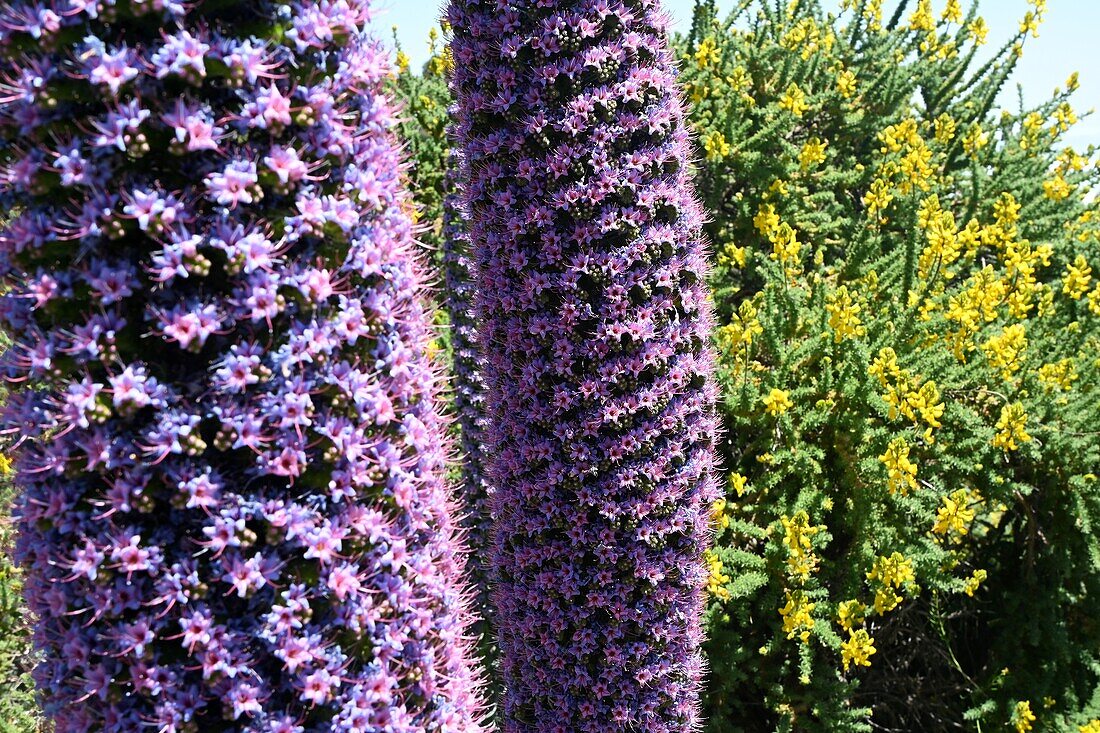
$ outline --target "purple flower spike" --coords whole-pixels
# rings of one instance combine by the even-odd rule
[[[715,414],[702,219],[689,178],[689,139],[666,33],[667,18],[652,0],[452,0],[449,12],[470,225],[478,284],[479,342],[484,349],[494,523],[495,621],[504,657],[504,730],[510,733],[623,732],[680,733],[698,728],[702,592],[709,503],[718,496],[714,467]]]
[[[0,231],[0,324],[14,341],[1,367],[13,390],[0,422],[7,435],[18,436],[19,558],[27,570],[26,595],[37,618],[36,644],[44,659],[35,673],[45,711],[59,733],[329,733],[481,732],[482,696],[473,658],[463,558],[445,471],[444,423],[436,410],[439,381],[426,355],[431,332],[398,145],[391,136],[395,107],[381,90],[389,72],[386,53],[364,30],[370,13],[367,0],[292,0],[288,3],[52,0],[14,0],[0,8],[0,134],[3,162],[0,208],[15,213]]]
[[[461,439],[463,497],[467,515],[464,525],[467,532],[467,543],[471,551],[470,575],[475,587],[478,610],[483,620],[480,630],[483,639],[482,655],[486,664],[493,665],[497,654],[488,623],[492,614],[490,563],[493,490],[486,473],[485,443],[487,431],[483,374],[484,357],[478,347],[477,320],[474,310],[476,291],[460,174],[462,154],[456,149],[451,149],[446,174],[446,193],[443,204],[443,237],[442,256],[445,278],[446,306],[451,320],[455,411]]]

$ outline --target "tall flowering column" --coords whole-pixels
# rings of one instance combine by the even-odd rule
[[[461,484],[466,514],[465,528],[470,557],[470,576],[475,588],[477,609],[482,619],[479,630],[483,640],[482,651],[488,662],[492,662],[494,645],[488,623],[491,612],[489,557],[492,516],[491,502],[493,491],[486,472],[485,444],[487,425],[484,403],[483,357],[477,343],[477,320],[474,308],[476,296],[461,179],[461,153],[453,149],[448,157],[448,168],[446,172],[446,193],[443,204],[443,234],[442,257],[445,281],[446,306],[451,322],[451,343],[453,355],[453,384],[455,411],[461,439]]]
[[[689,177],[689,140],[666,33],[667,19],[654,0],[452,0],[448,18],[454,30],[455,88],[461,111],[459,134],[465,150],[471,237],[476,253],[482,345],[485,353],[495,524],[496,619],[504,658],[505,731],[682,733],[698,727],[697,696],[702,667],[699,649],[708,505],[717,496],[713,448],[716,426],[701,220]]]
[[[46,711],[60,733],[159,731],[163,733],[374,731],[479,731],[479,693],[469,663],[462,556],[455,541],[434,375],[424,351],[430,337],[398,147],[390,136],[394,108],[381,90],[389,66],[384,51],[364,30],[370,14],[366,0],[294,0],[288,3],[156,0],[15,0],[0,10],[0,131],[3,141],[3,209],[14,213],[0,233],[0,320],[15,341],[3,368],[16,389],[3,415],[5,429],[24,438],[18,459],[20,558],[27,568],[27,598],[38,619],[35,641],[44,658],[36,673]]]

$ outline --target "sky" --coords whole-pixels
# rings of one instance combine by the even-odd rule
[[[1047,14],[1038,38],[1029,38],[1012,83],[1002,94],[1000,103],[1014,109],[1016,101],[1016,82],[1023,86],[1026,102],[1036,102],[1064,84],[1071,71],[1080,71],[1081,86],[1072,103],[1080,115],[1091,109],[1100,109],[1100,59],[1096,38],[1100,23],[1100,0],[1049,0]],[[398,39],[415,66],[421,64],[427,56],[427,40],[429,29],[437,24],[442,14],[443,0],[376,0],[376,25],[385,28],[396,24]],[[990,25],[989,46],[996,46],[1016,32],[1020,20],[1028,8],[1026,0],[981,0],[981,13]],[[1089,144],[1100,145],[1100,114],[1084,119],[1067,135],[1067,142],[1082,149]],[[675,17],[674,30],[686,29],[691,17],[694,0],[666,0],[664,5]],[[719,6],[726,10],[734,4],[734,0],[719,0]],[[946,0],[933,0],[933,6],[939,12]],[[888,14],[896,4],[888,0],[886,6]]]

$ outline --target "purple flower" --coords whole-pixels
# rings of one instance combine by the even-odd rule
[[[158,79],[174,74],[197,81],[206,76],[205,56],[210,49],[209,45],[186,30],[181,30],[174,35],[165,37],[163,45],[152,55],[150,60],[155,70],[155,74]]]
[[[290,183],[302,180],[308,173],[308,169],[294,148],[275,147],[264,159],[265,166],[276,175],[280,182],[285,186]]]
[[[450,7],[465,207],[473,250],[486,418],[488,473],[493,486],[494,618],[502,651],[504,731],[533,731],[682,733],[698,727],[702,595],[708,507],[716,492],[713,449],[716,426],[701,222],[689,175],[691,150],[662,13],[656,0],[451,0]]]
[[[405,165],[391,131],[396,110],[384,91],[389,61],[366,29],[367,0],[307,0],[234,6],[166,0],[13,0],[0,9],[0,133],[9,156],[0,204],[15,213],[0,229],[0,325],[13,341],[2,362],[12,390],[0,415],[0,430],[22,438],[16,452],[20,562],[26,567],[26,598],[37,619],[41,663],[34,676],[56,733],[177,732],[305,733],[400,730],[475,733],[482,730],[480,685],[471,661],[463,555],[445,477],[447,451],[428,347],[433,335],[401,171]]]
[[[109,50],[105,44],[93,35],[85,38],[85,48],[80,57],[85,61],[88,79],[93,84],[107,86],[112,96],[117,96],[122,86],[137,78],[140,72],[134,64],[135,53],[124,45]]]
[[[178,100],[175,108],[169,113],[162,115],[163,121],[173,128],[174,142],[179,146],[186,144],[179,152],[192,152],[218,149],[218,141],[224,133],[224,129],[217,125],[210,111],[202,108],[188,108],[182,100]]]
[[[461,153],[454,148],[448,160],[446,179],[447,192],[444,202],[443,251],[446,303],[451,323],[455,411],[461,439],[462,496],[468,509],[465,523],[471,555],[471,574],[477,594],[478,607],[485,622],[478,630],[482,636],[481,652],[487,666],[495,665],[496,649],[488,623],[492,616],[490,559],[491,552],[492,500],[493,490],[486,471],[485,443],[488,426],[485,411],[484,356],[479,352],[477,330],[478,319],[474,311],[475,291],[474,274],[460,174]]]
[[[211,199],[221,205],[234,208],[239,204],[251,204],[263,197],[262,190],[258,184],[257,168],[254,160],[238,160],[230,163],[222,170],[211,173],[206,180],[207,191]]]

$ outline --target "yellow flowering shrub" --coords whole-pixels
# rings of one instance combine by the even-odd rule
[[[1100,181],[1095,150],[1075,151],[1064,139],[1078,118],[1072,103],[1076,77],[1041,105],[1005,112],[993,103],[1046,9],[1033,0],[1017,34],[976,62],[974,50],[990,41],[988,26],[972,3],[958,0],[914,0],[895,18],[896,5],[869,0],[842,0],[839,17],[821,0],[784,3],[744,0],[725,18],[712,0],[698,0],[691,31],[682,41],[684,77],[700,148],[700,185],[716,255],[713,276],[729,488],[713,554],[729,582],[710,596],[708,730],[715,733],[1009,730],[1075,731],[1100,716],[1100,626],[1090,621],[1100,603],[1100,430],[1100,283],[1100,209],[1090,193]]]
[[[426,226],[418,236],[435,253],[440,253],[442,240],[443,201],[445,193],[445,170],[448,147],[446,130],[450,117],[451,100],[447,84],[447,73],[454,62],[439,30],[432,28],[428,39],[429,57],[422,69],[410,69],[408,57],[396,41],[398,56],[397,72],[391,80],[391,92],[400,101],[402,108],[396,129],[407,148],[409,182],[417,204],[418,222]]]

